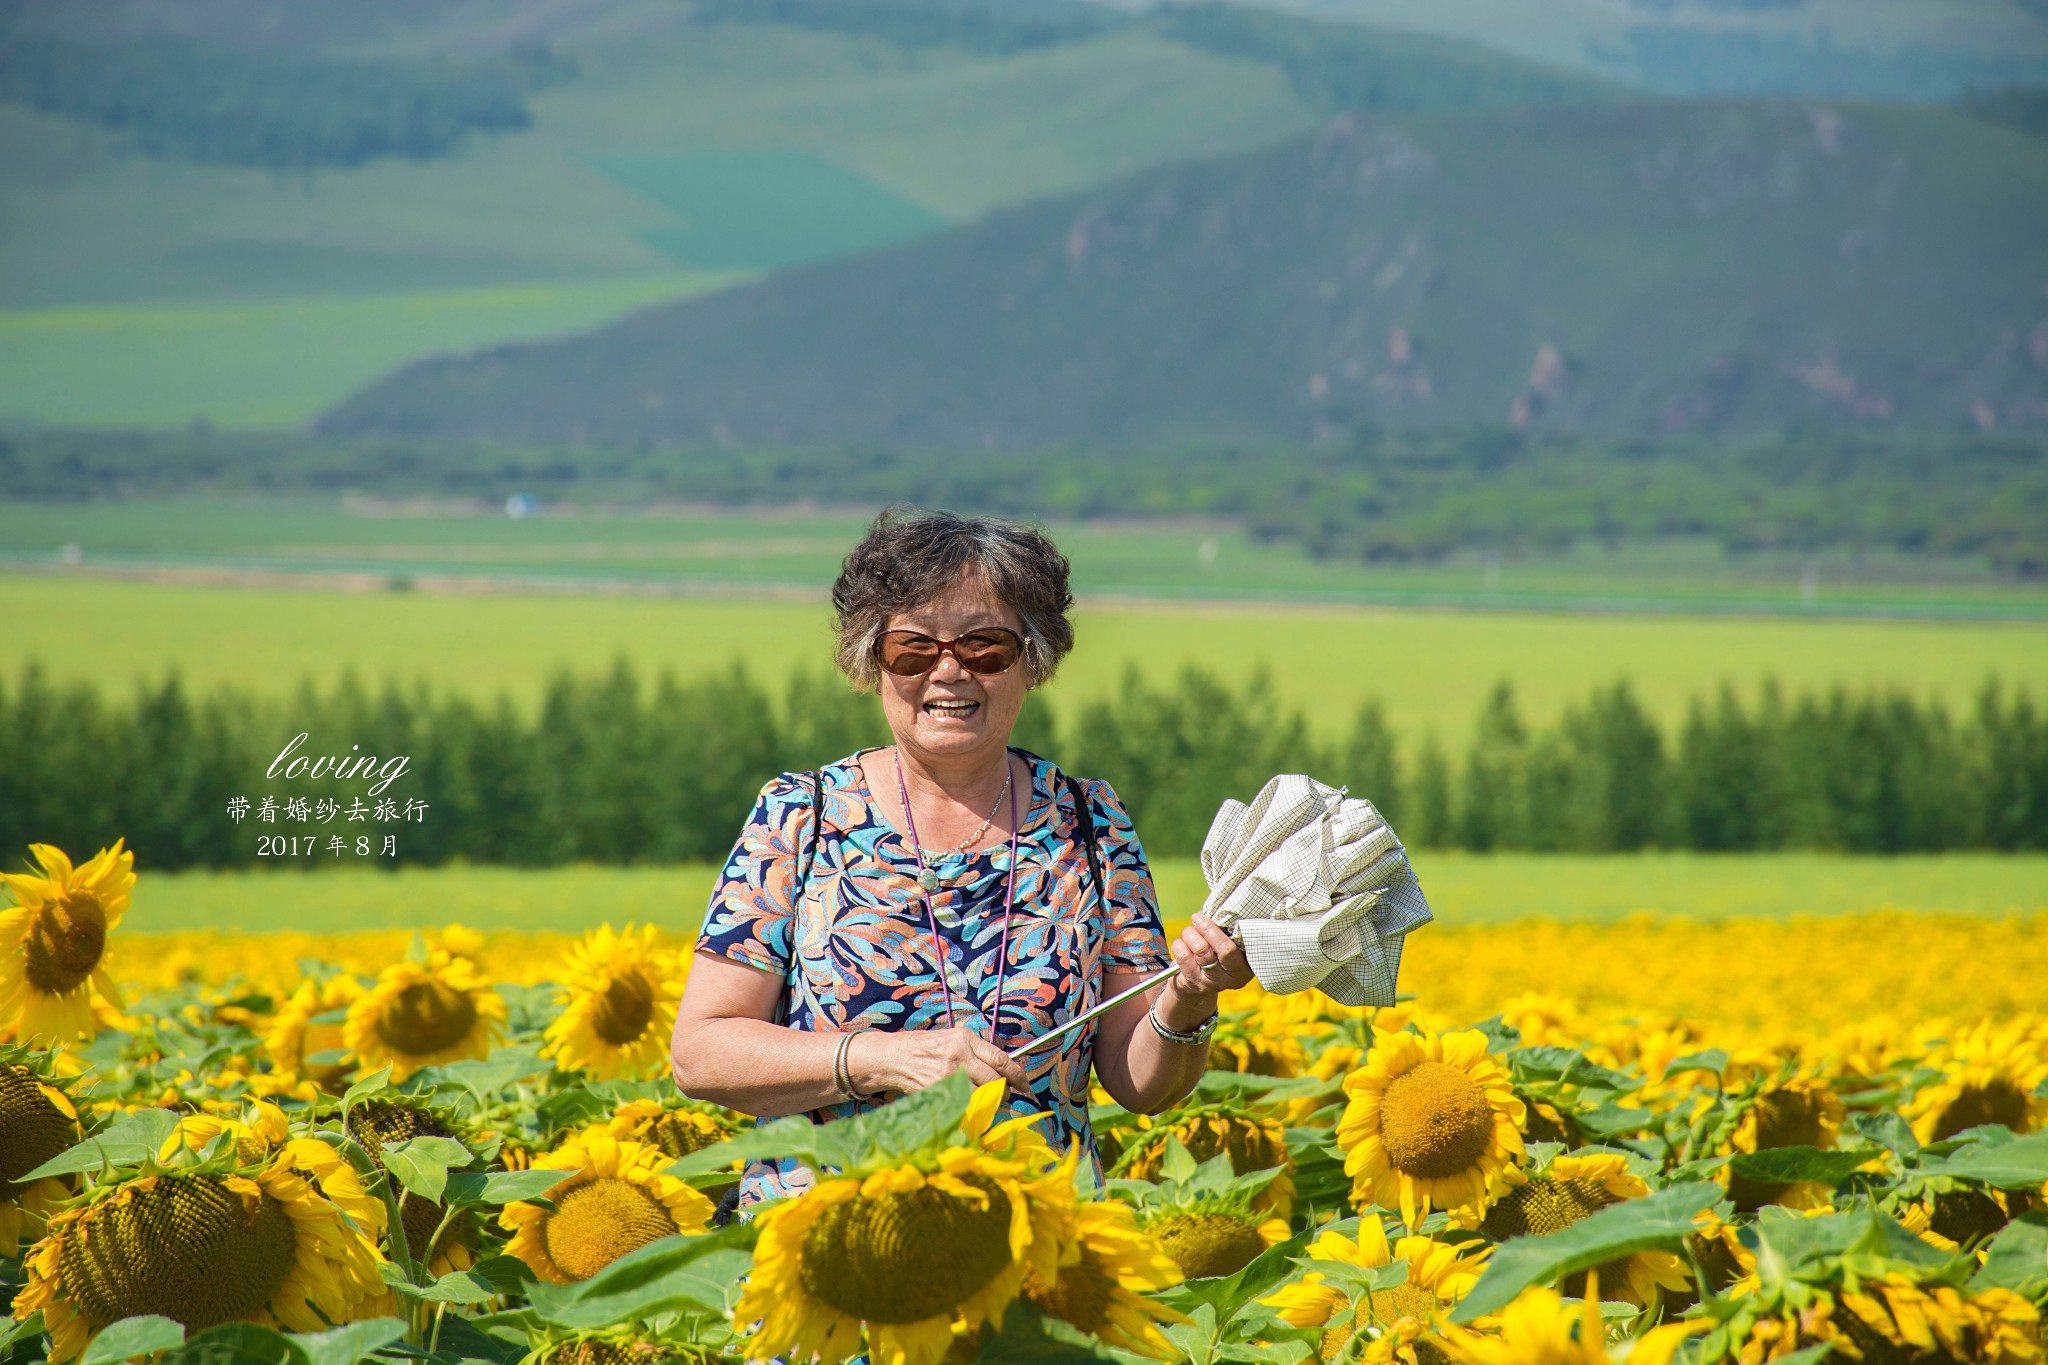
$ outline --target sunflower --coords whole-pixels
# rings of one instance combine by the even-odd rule
[[[571,949],[565,963],[565,980],[554,997],[561,1012],[547,1028],[543,1055],[554,1058],[564,1069],[582,1069],[598,1079],[643,1078],[661,1071],[666,1061],[669,1032],[681,994],[684,971],[681,954],[659,946],[657,930],[651,926],[636,929],[630,922],[623,933],[615,934],[608,923],[586,936]]]
[[[2013,1201],[2020,1201],[2020,1211],[2025,1212],[2024,1195],[1957,1184],[1948,1188],[1924,1190],[1916,1201],[1907,1203],[1897,1216],[1908,1228],[1933,1244],[1952,1251],[1966,1245],[1974,1247],[1995,1235],[2011,1221]]]
[[[754,1271],[734,1311],[735,1322],[756,1324],[746,1350],[752,1360],[839,1361],[858,1352],[865,1325],[869,1352],[879,1365],[935,1365],[952,1349],[957,1335],[997,1324],[1030,1275],[1057,1286],[1075,1197],[1073,1179],[1078,1146],[1057,1162],[1047,1162],[1044,1147],[1015,1142],[1010,1156],[984,1146],[956,1147],[871,1170],[823,1177],[809,1191],[761,1213]]]
[[[1240,1105],[1192,1114],[1148,1134],[1149,1140],[1126,1170],[1130,1178],[1157,1180],[1166,1150],[1165,1137],[1169,1134],[1179,1139],[1196,1161],[1205,1161],[1221,1154],[1228,1154],[1233,1171],[1240,1176],[1277,1170],[1275,1177],[1252,1200],[1252,1207],[1284,1220],[1291,1214],[1294,1196],[1293,1161],[1287,1146],[1285,1128],[1279,1121],[1245,1112]]]
[[[1491,1204],[1475,1226],[1496,1244],[1512,1237],[1552,1234],[1611,1204],[1650,1194],[1648,1183],[1628,1171],[1625,1158],[1619,1154],[1597,1152],[1578,1155],[1559,1155],[1538,1172],[1525,1172],[1512,1168],[1504,1172]],[[1567,1279],[1562,1288],[1578,1294],[1590,1275],[1614,1287],[1609,1296],[1645,1308],[1655,1307],[1664,1292],[1683,1293],[1690,1289],[1690,1277],[1681,1258],[1669,1252],[1646,1249]]]
[[[1173,1349],[1158,1329],[1159,1322],[1186,1322],[1183,1314],[1143,1295],[1181,1282],[1181,1268],[1138,1228],[1134,1211],[1127,1205],[1106,1200],[1074,1205],[1061,1237],[1072,1248],[1052,1279],[1028,1272],[1020,1292],[1023,1299],[1042,1311],[1124,1350],[1169,1359]]]
[[[33,1240],[71,1192],[64,1177],[47,1177],[24,1184],[19,1178],[77,1143],[83,1135],[71,1099],[28,1064],[0,1064],[0,1256],[17,1256],[23,1240]]]
[[[384,967],[375,983],[349,1005],[343,1031],[343,1044],[366,1070],[391,1065],[393,1081],[403,1080],[421,1067],[458,1060],[486,1058],[507,1017],[506,1003],[479,974],[471,958],[437,947],[422,961],[409,959]]]
[[[27,1282],[13,1306],[17,1319],[42,1310],[51,1340],[52,1361],[75,1359],[99,1330],[127,1316],[160,1313],[194,1332],[223,1322],[250,1320],[292,1331],[319,1331],[346,1318],[357,1303],[382,1289],[375,1250],[342,1205],[300,1167],[315,1155],[293,1143],[253,1175],[166,1171],[127,1180],[91,1205],[57,1214],[25,1263]]]
[[[200,1154],[224,1133],[230,1135],[238,1165],[258,1164],[289,1139],[289,1120],[276,1105],[260,1100],[252,1103],[243,1117],[235,1118],[206,1113],[183,1116],[162,1143],[157,1156],[159,1163],[169,1163],[182,1150]]]
[[[1765,1087],[1749,1099],[1730,1141],[1731,1151],[1748,1153],[1777,1148],[1797,1146],[1833,1149],[1846,1114],[1843,1104],[1824,1080],[1796,1078]],[[1727,1172],[1726,1183],[1737,1208],[1746,1212],[1771,1203],[1803,1209],[1827,1202],[1832,1193],[1830,1187],[1809,1182],[1774,1184],[1755,1181]]]
[[[1261,1301],[1296,1328],[1326,1328],[1319,1353],[1323,1360],[1335,1360],[1355,1334],[1374,1333],[1362,1359],[1370,1365],[1425,1365],[1442,1357],[1419,1339],[1423,1330],[1467,1293],[1476,1282],[1488,1253],[1463,1254],[1461,1248],[1420,1236],[1404,1236],[1390,1246],[1379,1217],[1369,1214],[1360,1220],[1356,1241],[1335,1229],[1323,1231],[1307,1248],[1306,1259],[1341,1263],[1372,1269],[1403,1259],[1409,1268],[1403,1285],[1370,1295],[1369,1305],[1355,1305],[1346,1293],[1328,1283],[1322,1272],[1312,1271]]]
[[[105,966],[107,941],[128,907],[134,882],[133,855],[117,842],[77,869],[60,849],[43,843],[30,845],[42,875],[0,873],[0,881],[13,893],[18,905],[0,911],[0,1036],[26,1043],[65,1043],[94,1036],[98,1023],[93,1007],[95,992],[118,1012],[121,999]]]
[[[1686,1237],[1686,1247],[1689,1256],[1702,1275],[1702,1287],[1705,1292],[1735,1296],[1750,1292],[1757,1287],[1755,1255],[1741,1243],[1738,1225],[1722,1220],[1711,1207],[1695,1215],[1693,1222],[1697,1230]]]
[[[1264,1009],[1255,1013],[1230,1017],[1221,1022],[1211,1039],[1208,1069],[1279,1078],[1290,1078],[1302,1075],[1308,1064],[1299,1026],[1273,1026]]]
[[[1145,1228],[1189,1280],[1231,1275],[1289,1236],[1288,1221],[1274,1217],[1261,1219],[1251,1208],[1249,1197],[1206,1199],[1168,1206],[1154,1212],[1145,1220]]]
[[[610,1119],[603,1124],[603,1130],[616,1139],[635,1141],[654,1146],[671,1158],[679,1158],[727,1139],[739,1130],[739,1125],[706,1108],[687,1104],[667,1106],[658,1101],[642,1099],[628,1101],[618,1106]]]
[[[302,981],[273,1017],[264,1035],[264,1050],[277,1073],[309,1079],[322,1089],[339,1091],[351,1067],[343,1058],[345,1011],[364,991],[360,979],[343,971],[320,981],[309,978]]]
[[[1497,1333],[1446,1325],[1434,1342],[1449,1359],[1463,1365],[1612,1365],[1616,1358],[1607,1352],[1603,1319],[1597,1296],[1597,1286],[1592,1286],[1583,1302],[1576,1304],[1547,1287],[1532,1287],[1521,1294],[1500,1314]],[[1704,1320],[1662,1325],[1634,1339],[1624,1358],[1627,1365],[1668,1365],[1679,1345],[1691,1334],[1709,1329]]]
[[[407,1190],[399,1190],[397,1198],[409,1256],[416,1261],[426,1257],[430,1271],[437,1276],[473,1266],[477,1230],[473,1220],[463,1215],[446,1224],[446,1207]],[[457,1137],[452,1125],[431,1109],[405,1101],[372,1097],[347,1110],[344,1129],[382,1169],[384,1146],[421,1137]]]
[[[1863,1281],[1858,1291],[1839,1290],[1816,1295],[1803,1307],[1739,1320],[1741,1331],[1730,1337],[1728,1354],[1712,1359],[1738,1361],[1741,1365],[1778,1359],[1803,1348],[1833,1343],[1836,1355],[1846,1360],[1914,1362],[1918,1365],[2037,1365],[2043,1358],[2039,1311],[2010,1290],[1995,1287],[1973,1295],[1947,1284],[1916,1284],[1910,1276],[1897,1271]]]
[[[1988,1021],[1959,1033],[1926,1056],[1925,1064],[1941,1073],[1941,1080],[1920,1089],[1903,1111],[1922,1143],[1938,1141],[1979,1125],[2000,1124],[2020,1134],[2048,1121],[2048,1097],[2035,1093],[2048,1078],[2048,1049],[2025,1020],[2000,1027]]]
[[[505,1206],[499,1223],[512,1234],[506,1252],[525,1261],[539,1276],[556,1284],[588,1279],[617,1258],[668,1235],[704,1232],[714,1211],[709,1199],[682,1180],[663,1174],[673,1160],[658,1148],[637,1142],[621,1142],[602,1132],[587,1132],[533,1162],[531,1168],[575,1172],[548,1192],[549,1207],[520,1201]]]
[[[529,1353],[526,1359],[534,1365],[661,1365],[669,1361],[720,1362],[726,1358],[711,1349],[658,1340],[646,1340],[629,1328],[614,1328],[593,1332],[579,1333]]]
[[[1337,1126],[1337,1144],[1346,1155],[1345,1171],[1353,1180],[1353,1199],[1361,1208],[1373,1205],[1398,1211],[1411,1229],[1434,1207],[1483,1209],[1491,1188],[1522,1155],[1525,1105],[1514,1096],[1507,1070],[1487,1052],[1486,1035],[1474,1030],[1438,1034],[1376,1031],[1364,1066],[1345,1077],[1346,1106]]]

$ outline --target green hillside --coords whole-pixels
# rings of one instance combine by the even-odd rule
[[[1466,39],[1531,61],[1600,73],[1669,93],[1749,94],[1759,92],[1892,99],[1948,100],[1966,91],[2025,77],[2038,80],[2048,56],[2048,11],[2039,0],[1652,0],[1546,0],[1540,5],[1524,0],[1262,0],[1298,13]]]
[[[1149,166],[1270,146],[1308,131],[1333,107],[1465,108],[1610,98],[1613,88],[1440,39],[1203,6],[1158,19],[1052,0],[838,0],[826,5],[440,0],[404,6],[337,7],[298,0],[231,0],[55,6],[0,1],[0,421],[277,427],[307,420],[373,377],[423,355],[568,331],[741,276],[873,250],[1047,195],[1073,192]]]
[[[1316,135],[1265,152],[1147,172],[1094,192],[1005,212],[941,237],[646,312],[583,338],[421,363],[355,397],[322,420],[326,432],[588,443],[876,443],[976,449],[1155,442],[1195,436],[1309,441],[1352,427],[1488,423],[1616,432],[1745,429],[1808,422],[1907,427],[2024,426],[2048,422],[2048,326],[2038,285],[2048,274],[2048,142],[1940,109],[1707,102],[1335,120]]]

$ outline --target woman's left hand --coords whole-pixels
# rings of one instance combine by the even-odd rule
[[[1240,988],[1250,983],[1254,974],[1242,947],[1207,915],[1198,912],[1169,948],[1178,968],[1174,984],[1182,997],[1211,998],[1226,990]]]

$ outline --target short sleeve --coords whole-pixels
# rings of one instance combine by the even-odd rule
[[[791,959],[791,936],[799,856],[809,839],[812,816],[808,784],[786,773],[765,785],[713,889],[697,949],[780,975],[787,972]]]
[[[1094,807],[1108,893],[1108,914],[1102,960],[1105,969],[1119,972],[1154,973],[1171,966],[1154,883],[1143,850],[1130,817],[1107,782],[1091,779],[1084,785]]]

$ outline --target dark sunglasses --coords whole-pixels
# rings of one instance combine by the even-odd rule
[[[1025,650],[1027,640],[1005,627],[973,630],[953,640],[943,640],[917,632],[905,630],[884,631],[876,640],[875,654],[881,669],[901,677],[920,677],[935,668],[943,654],[951,652],[965,671],[986,675],[1001,674],[1015,665]]]

